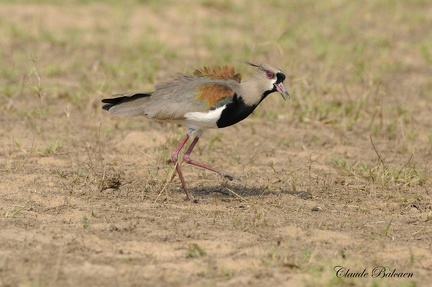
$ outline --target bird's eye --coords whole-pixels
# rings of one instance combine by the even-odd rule
[[[266,71],[266,74],[267,78],[272,79],[274,77],[274,73],[269,71]]]

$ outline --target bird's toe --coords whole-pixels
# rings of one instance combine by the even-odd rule
[[[223,173],[225,174],[222,174],[223,177],[231,181],[233,181],[235,179],[239,180],[238,179],[237,177],[236,179],[236,177],[229,174]]]

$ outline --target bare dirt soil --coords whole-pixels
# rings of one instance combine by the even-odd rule
[[[0,286],[429,286],[432,270],[432,129],[430,114],[432,103],[432,5],[427,1],[409,1],[399,4],[389,1],[327,1],[296,4],[277,1],[264,5],[262,1],[188,1],[184,3],[149,1],[144,4],[87,4],[71,1],[61,4],[46,1],[42,4],[0,4],[0,66]],[[239,178],[230,183],[207,171],[184,165],[183,171],[194,200],[186,201],[177,177],[163,189],[173,169],[170,153],[185,133],[184,128],[140,118],[114,118],[101,110],[100,99],[121,92],[152,89],[154,83],[181,72],[192,72],[195,67],[213,64],[234,64],[246,79],[253,71],[240,60],[275,63],[290,75],[286,85],[293,98],[284,102],[277,93],[268,97],[251,117],[233,127],[205,132],[193,154],[194,158],[230,172]],[[388,277],[382,278],[383,273],[372,274],[374,267],[384,266]],[[349,277],[365,270],[366,274],[360,278]]]

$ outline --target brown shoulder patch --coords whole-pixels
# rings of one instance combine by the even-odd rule
[[[199,69],[195,70],[193,74],[196,76],[201,77],[208,77],[214,79],[229,79],[234,80],[240,83],[242,78],[241,74],[235,72],[234,66],[230,66],[226,65],[224,66],[220,66],[208,67],[206,66],[201,69]]]
[[[230,88],[229,87],[224,85],[216,84],[210,83],[212,84],[205,84],[200,86],[196,88],[197,94],[196,98],[198,101],[205,102],[206,106],[210,108],[214,106],[223,99],[228,97],[232,97],[234,95],[234,91]]]

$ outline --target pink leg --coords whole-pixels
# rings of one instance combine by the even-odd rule
[[[176,148],[172,154],[172,159],[175,165],[176,170],[182,184],[182,186],[186,195],[186,199],[189,199],[189,196],[186,185],[181,169],[180,165],[178,162],[178,157],[179,153],[189,139],[189,135],[187,134]],[[172,180],[175,176],[175,174],[174,173],[171,179]]]
[[[197,143],[199,139],[199,137],[195,137],[193,141],[186,151],[184,155],[183,154],[183,159],[186,163],[194,165],[214,172],[218,174],[223,177],[228,178],[226,179],[232,180],[235,178],[222,170],[219,170],[204,164],[191,159],[190,155],[193,149]]]

